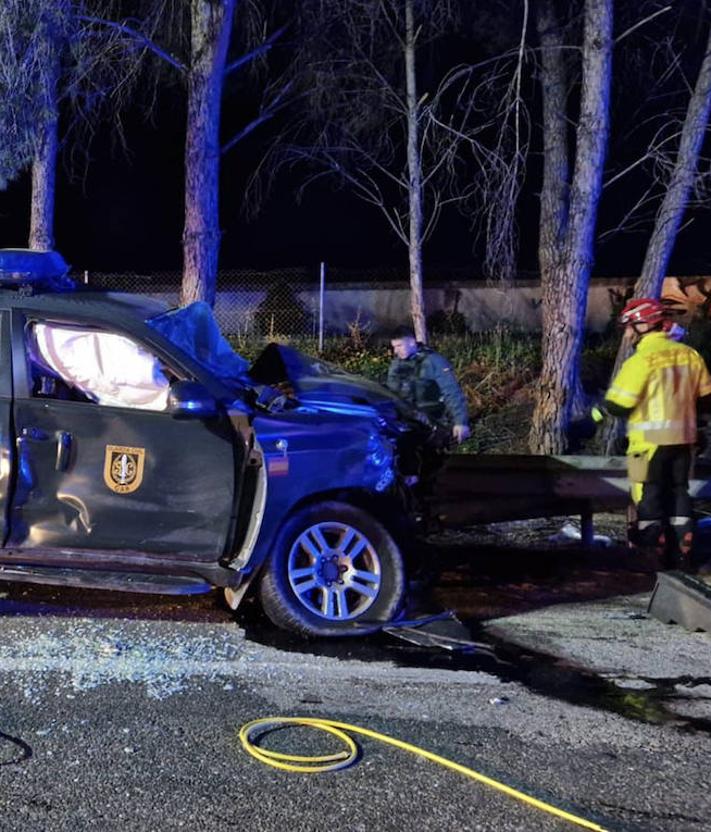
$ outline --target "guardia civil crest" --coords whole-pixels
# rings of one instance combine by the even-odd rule
[[[143,478],[145,454],[145,448],[111,445],[107,445],[105,450],[104,481],[109,489],[120,494],[134,492],[140,487]]]

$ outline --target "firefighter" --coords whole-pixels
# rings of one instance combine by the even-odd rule
[[[470,432],[466,399],[455,377],[451,366],[443,356],[416,341],[414,332],[410,327],[400,326],[391,333],[391,344],[394,356],[388,371],[386,386],[427,416],[431,422],[445,432],[447,440],[460,444],[470,436]]]
[[[670,336],[662,305],[657,299],[639,298],[627,302],[618,319],[624,330],[624,337],[635,347],[635,351],[624,363],[606,393],[603,406],[610,415],[627,419],[627,466],[632,498],[637,514],[636,542],[645,549],[653,549],[659,556],[664,551],[667,528],[672,532],[671,544],[676,544],[676,567],[690,571],[693,536],[693,515],[688,483],[697,435],[697,403],[705,409],[711,405],[711,378],[703,359],[694,349]]]

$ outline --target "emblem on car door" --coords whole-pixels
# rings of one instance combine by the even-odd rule
[[[137,490],[142,482],[144,469],[145,449],[136,447],[111,445],[107,445],[105,450],[104,473],[104,481],[108,488],[119,494],[129,493]]]

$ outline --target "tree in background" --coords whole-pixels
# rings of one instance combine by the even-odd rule
[[[700,157],[711,115],[711,25],[709,25],[707,39],[694,87],[690,92],[687,108],[682,123],[666,122],[664,131],[659,131],[655,141],[643,159],[654,159],[657,175],[651,179],[654,185],[663,185],[640,276],[636,281],[633,291],[635,297],[660,297],[664,280],[684,215],[694,195],[694,187],[698,184],[699,196],[705,203],[709,200],[703,196],[706,173],[699,172]],[[607,424],[604,436],[608,452],[612,452],[622,431],[622,425],[618,420]],[[619,346],[613,371],[613,378],[633,349],[625,340]]]
[[[32,162],[32,184],[30,213],[29,248],[41,250],[54,249],[54,218],[56,173],[59,139],[60,82],[62,73],[62,55],[70,42],[72,23],[72,9],[68,0],[56,0],[56,2],[42,4],[36,19],[39,31],[39,40],[35,54],[38,64],[36,89],[33,97],[36,116],[36,129]]]
[[[542,296],[542,368],[529,440],[533,452],[551,454],[565,453],[567,445],[567,433],[579,384],[579,364],[594,248],[595,232],[609,128],[609,104],[611,87],[613,8],[612,0],[585,0],[580,105],[575,136],[575,159],[570,177],[570,153],[568,149],[565,68],[562,59],[564,45],[555,0],[541,0],[538,6],[537,26],[542,51],[541,80],[544,113],[543,146],[544,183],[542,188],[539,250]]]
[[[378,209],[408,251],[411,314],[418,341],[427,341],[424,295],[423,247],[448,204],[470,209],[475,204],[497,243],[510,231],[509,198],[518,184],[518,166],[512,165],[504,137],[514,128],[518,130],[515,144],[521,153],[521,109],[515,122],[501,115],[513,108],[509,88],[503,95],[490,76],[479,81],[474,67],[447,62],[448,38],[454,39],[461,9],[457,0],[304,0],[299,9],[301,51],[299,113],[269,158],[272,173],[282,166],[306,165],[311,171],[304,187],[322,176],[330,176],[351,189],[356,196]],[[488,198],[496,193],[504,210],[497,214]]]
[[[96,26],[96,21],[116,14],[119,0],[6,0],[0,11],[0,88],[2,92],[0,108],[6,128],[0,141],[0,179],[7,181],[31,167],[31,190],[29,248],[42,250],[54,248],[55,185],[60,147],[79,147],[85,155],[95,120],[109,112],[119,125],[119,114],[131,90],[131,81],[136,79],[141,56],[114,30]],[[60,113],[64,127],[60,134]]]
[[[265,85],[261,104],[255,116],[246,119],[243,127],[223,144],[221,140],[221,119],[226,80],[238,72],[254,66],[265,56],[284,31],[282,27],[274,27],[270,33],[270,20],[275,14],[274,8],[259,0],[162,0],[145,0],[141,7],[140,22],[135,29],[125,21],[122,28],[127,36],[139,37],[150,49],[157,62],[156,78],[162,84],[167,70],[175,74],[186,89],[186,134],[184,160],[185,193],[181,303],[185,305],[198,299],[214,304],[221,233],[219,220],[220,158],[260,125],[270,120],[288,98],[289,84]]]
[[[61,69],[60,60],[61,46],[67,39],[70,27],[70,6],[68,0],[47,3],[40,0],[6,0],[0,8],[0,116],[3,126],[0,141],[0,187],[4,187],[39,159],[56,158],[58,114],[58,88]],[[30,245],[36,248],[51,248],[53,243],[50,202],[53,198],[53,172],[45,182],[33,178],[33,191]]]

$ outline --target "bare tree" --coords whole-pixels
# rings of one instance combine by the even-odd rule
[[[0,183],[3,187],[31,164],[39,146],[52,144],[51,135],[56,132],[56,96],[48,96],[48,91],[55,88],[59,71],[57,55],[54,45],[66,30],[68,4],[60,0],[55,4],[48,4],[35,0],[7,0],[0,8],[0,113],[2,117],[3,129],[0,141]]]
[[[192,0],[190,5],[191,43],[190,63],[187,75],[187,121],[185,155],[185,220],[183,234],[183,278],[180,303],[187,304],[197,299],[214,303],[220,235],[218,202],[219,196],[220,121],[222,91],[236,0],[213,2],[206,0]]]
[[[610,145],[610,161],[604,183],[606,226],[599,231],[598,239],[602,245],[620,234],[651,234],[662,202],[667,196],[667,187],[672,180],[684,126],[688,119],[688,104],[701,59],[707,47],[707,31],[699,45],[695,34],[700,28],[698,20],[688,20],[692,4],[665,5],[659,0],[647,0],[631,13],[630,7],[622,7],[618,22],[624,31],[616,37],[617,60],[616,75],[626,83],[615,85],[617,92],[613,101],[615,126]],[[689,192],[689,207],[709,202],[703,176]],[[697,151],[697,165],[706,168],[709,159],[702,160]]]
[[[103,111],[109,110],[115,118],[121,109],[121,99],[127,96],[140,59],[121,40],[114,31],[103,29],[97,31],[89,15],[109,15],[115,10],[116,0],[8,0],[0,10],[0,40],[3,114],[10,117],[2,120],[11,127],[5,131],[2,145],[13,148],[14,176],[31,167],[31,190],[29,246],[35,249],[51,249],[54,245],[55,185],[59,146],[68,144],[73,133],[78,132],[77,142],[86,146],[88,137],[83,127],[90,126]],[[60,136],[60,111],[65,126]]]
[[[40,18],[41,29],[40,58],[43,64],[37,96],[37,107],[41,114],[37,121],[32,164],[32,182],[30,213],[29,248],[41,250],[50,250],[54,248],[54,215],[56,170],[59,145],[59,108],[62,43],[63,39],[54,20],[43,14]],[[69,7],[64,3],[65,20]]]
[[[121,31],[125,37],[147,48],[158,62],[155,77],[162,81],[167,71],[175,73],[187,90],[186,136],[184,161],[185,193],[181,304],[203,299],[214,304],[221,232],[219,224],[219,177],[221,155],[230,150],[262,124],[270,120],[288,100],[289,82],[265,85],[263,98],[257,114],[246,120],[243,127],[221,145],[221,119],[226,78],[243,69],[252,67],[267,54],[285,30],[276,26],[270,33],[268,23],[269,11],[261,0],[165,0],[145,0],[139,20],[127,19],[103,23]],[[230,51],[243,50],[231,58]]]
[[[711,25],[709,27],[708,37],[695,85],[690,95],[681,131],[675,135],[677,142],[676,154],[672,161],[668,160],[668,148],[663,155],[659,153],[658,160],[663,163],[661,168],[665,189],[663,196],[659,202],[641,273],[634,286],[633,293],[635,297],[660,297],[663,283],[684,215],[692,199],[695,183],[702,184],[698,172],[701,151],[708,127],[711,110]],[[608,452],[612,452],[622,432],[622,423],[617,419],[606,424],[603,436]],[[633,349],[624,339],[619,346],[613,371],[614,376]]]
[[[694,186],[701,150],[708,126],[711,109],[711,25],[705,51],[694,88],[690,98],[679,140],[675,161],[669,172],[665,193],[656,215],[653,231],[647,247],[643,268],[634,290],[637,296],[659,296],[678,232]]]
[[[505,192],[520,171],[504,138],[517,129],[516,140],[510,143],[522,156],[524,111],[519,106],[518,119],[501,118],[512,111],[511,88],[518,94],[516,83],[501,96],[503,69],[487,78],[486,83],[478,78],[474,67],[448,65],[436,48],[445,34],[456,29],[459,4],[453,0],[307,0],[300,9],[303,32],[301,112],[271,158],[272,172],[284,165],[306,165],[311,170],[304,187],[323,176],[335,177],[358,197],[378,210],[408,251],[411,314],[417,338],[426,342],[423,248],[447,205],[487,207],[478,216],[490,241],[500,244],[509,232],[506,225],[511,216],[493,210],[492,203],[481,198],[482,193],[498,194],[497,206],[505,204]],[[487,172],[472,180],[470,168]]]
[[[580,109],[576,131],[575,161],[571,180],[563,179],[569,167],[565,132],[564,99],[561,93],[562,68],[553,54],[560,51],[555,0],[541,0],[537,24],[544,53],[551,53],[541,64],[542,90],[548,117],[544,126],[544,183],[541,219],[541,271],[543,314],[542,366],[529,442],[532,450],[539,453],[564,453],[567,445],[567,433],[576,391],[579,387],[578,370],[593,253],[596,221],[609,128],[608,109],[611,83],[613,0],[585,0]]]

